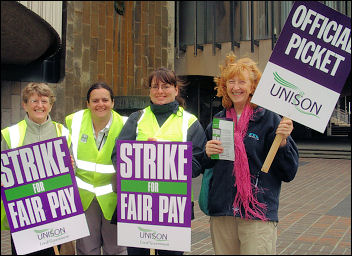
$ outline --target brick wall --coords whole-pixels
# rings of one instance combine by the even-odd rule
[[[53,120],[63,122],[66,115],[86,107],[85,96],[90,85],[98,81],[104,81],[112,87],[115,96],[148,96],[148,91],[143,88],[143,81],[151,71],[158,67],[163,66],[174,69],[174,57],[173,53],[174,45],[174,18],[170,19],[174,14],[174,3],[166,1],[124,1],[125,11],[123,15],[119,15],[114,9],[114,1],[67,1],[67,8],[66,49],[65,77],[62,82],[55,84],[49,84],[56,94],[57,100],[52,110],[51,115]],[[1,129],[22,120],[25,113],[21,106],[21,91],[27,83],[23,82],[1,81]]]
[[[166,1],[157,2],[153,1],[124,1],[125,14],[121,15],[114,11],[114,1],[68,1],[68,7],[66,61],[66,77],[62,84],[64,84],[65,114],[75,111],[85,106],[86,93],[91,84],[97,81],[106,81],[112,88],[115,96],[142,96],[148,93],[143,87],[143,81],[151,71],[160,66],[166,66],[173,69],[173,56],[168,52],[168,48],[173,48],[173,42],[168,44],[168,37],[173,34],[173,24],[169,24],[168,15],[169,11],[173,14],[173,10]]]

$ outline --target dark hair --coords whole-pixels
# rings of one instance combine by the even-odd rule
[[[185,107],[185,101],[182,96],[183,91],[183,87],[186,85],[185,82],[178,78],[174,72],[174,71],[168,69],[164,67],[160,67],[152,72],[150,74],[147,81],[148,83],[147,85],[150,89],[152,81],[155,77],[156,82],[160,81],[164,83],[174,85],[175,87],[178,86],[179,90],[179,92],[175,99],[177,100],[180,106]]]
[[[92,84],[87,93],[87,101],[88,103],[90,99],[90,95],[91,93],[94,89],[98,89],[103,88],[109,91],[111,100],[114,101],[114,97],[112,89],[105,83],[103,82],[98,82],[94,84]]]

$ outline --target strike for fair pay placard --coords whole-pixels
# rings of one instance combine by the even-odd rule
[[[88,227],[77,187],[69,151],[65,136],[43,141],[4,151],[1,152],[1,182],[4,184],[1,188],[1,194],[17,254],[26,254],[57,245],[84,237],[89,235]]]
[[[191,251],[191,193],[192,171],[192,142],[121,141],[117,141],[117,205],[118,245],[146,248],[182,251]]]
[[[351,19],[317,1],[302,2],[295,1],[259,83],[251,102],[298,122],[322,133],[325,129],[347,78],[351,70]]]

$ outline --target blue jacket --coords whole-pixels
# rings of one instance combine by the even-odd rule
[[[278,222],[278,217],[279,199],[282,181],[289,182],[294,178],[297,172],[299,156],[297,147],[291,136],[287,137],[287,145],[279,149],[267,174],[262,172],[261,169],[275,137],[275,132],[281,119],[279,115],[258,106],[254,111],[253,118],[249,121],[247,133],[244,138],[244,143],[247,154],[251,176],[252,189],[257,180],[257,185],[260,191],[257,195],[258,201],[267,205],[266,216],[268,220]],[[221,160],[212,160],[206,156],[203,168],[213,168],[213,177],[210,183],[210,188],[208,201],[209,213],[212,216],[233,216],[233,206],[236,190],[234,186],[235,178],[233,175],[233,161]],[[208,140],[212,140],[212,123],[210,123],[206,130],[206,135]],[[226,117],[226,110],[224,109],[213,117]],[[242,214],[244,217],[244,212],[242,208]]]

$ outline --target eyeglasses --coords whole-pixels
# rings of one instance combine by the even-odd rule
[[[168,90],[173,86],[169,84],[164,84],[160,86],[156,85],[157,84],[152,84],[150,88],[152,89],[150,90],[154,90],[156,91],[160,88],[164,91]]]
[[[49,101],[45,100],[39,100],[41,101],[37,100],[29,100],[29,102],[33,105],[39,105],[39,101],[42,105],[48,105],[49,103]]]

